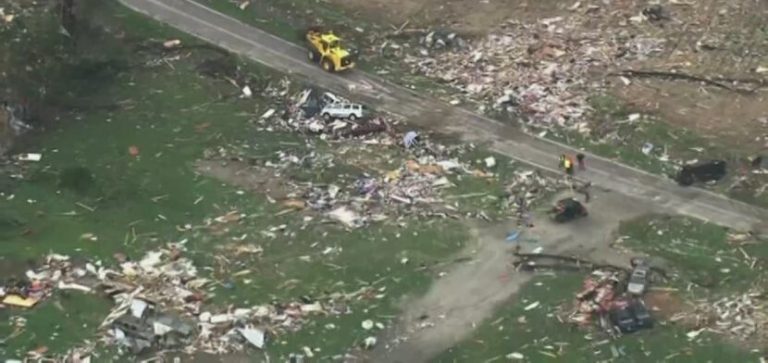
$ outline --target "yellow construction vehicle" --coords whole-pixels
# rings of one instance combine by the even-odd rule
[[[355,65],[356,52],[352,50],[344,48],[339,37],[330,31],[323,31],[316,28],[312,28],[307,31],[306,36],[308,43],[308,57],[311,62],[319,63],[325,71],[332,72],[338,72],[353,68]]]

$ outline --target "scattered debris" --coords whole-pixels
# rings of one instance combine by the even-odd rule
[[[706,329],[719,333],[728,335],[741,340],[745,340],[757,337],[760,341],[764,341],[768,336],[768,306],[762,297],[763,293],[756,291],[751,291],[746,293],[734,296],[726,296],[714,301],[705,301],[696,306],[696,311],[687,314],[689,318],[707,326]],[[688,332],[689,339],[695,339],[704,329]]]
[[[406,61],[416,71],[454,86],[468,98],[491,106],[495,109],[523,116],[529,125],[546,128],[555,126],[572,128],[582,132],[590,131],[584,116],[591,110],[587,97],[595,84],[589,81],[589,71],[598,67],[607,68],[637,59],[642,59],[658,53],[664,48],[665,39],[638,36],[632,37],[620,32],[607,37],[603,31],[584,25],[593,21],[591,17],[569,16],[530,22],[507,21],[500,30],[476,41],[466,43],[456,36],[440,37],[438,32],[430,32],[420,42],[421,47],[412,54],[406,56]],[[446,48],[457,43],[450,51],[440,52],[435,50]],[[388,39],[388,47],[393,47],[392,39]],[[573,34],[579,34],[578,39],[573,38]],[[583,29],[595,29],[588,32]]]
[[[42,154],[36,153],[28,153],[26,154],[21,154],[17,156],[17,159],[21,161],[34,161],[36,162],[41,160],[42,156]]]
[[[177,47],[181,45],[181,40],[177,39],[171,39],[173,40],[168,40],[163,43],[163,47],[167,49],[169,49]]]

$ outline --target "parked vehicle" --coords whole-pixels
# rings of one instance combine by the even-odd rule
[[[650,269],[649,265],[645,262],[641,262],[636,265],[633,270],[630,276],[627,287],[627,293],[638,296],[643,294],[645,292],[647,284],[648,273]]]
[[[643,329],[649,329],[653,327],[653,320],[647,308],[643,302],[639,300],[635,300],[629,306],[635,319],[638,328]]]
[[[620,308],[615,308],[609,312],[609,317],[613,325],[618,328],[621,333],[626,334],[633,333],[639,330],[636,320],[629,306],[627,306]]]
[[[653,320],[648,310],[642,301],[637,299],[634,299],[630,301],[626,301],[619,306],[613,308],[609,313],[609,318],[612,324],[623,334],[628,334],[636,332],[642,329],[649,329],[653,327]]]
[[[321,111],[321,114],[325,120],[335,119],[344,119],[355,120],[363,117],[363,106],[358,104],[346,103],[334,103],[326,105]]]

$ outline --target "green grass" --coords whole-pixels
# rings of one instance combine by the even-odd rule
[[[643,252],[663,262],[662,266],[672,273],[671,283],[684,291],[691,282],[704,289],[700,291],[716,294],[741,291],[745,291],[759,279],[764,273],[762,264],[757,264],[754,269],[750,267],[752,262],[746,259],[740,249],[749,256],[762,260],[768,257],[768,246],[762,243],[750,243],[740,247],[728,244],[728,230],[717,225],[681,217],[659,216],[649,216],[622,223],[619,230],[619,234],[626,237],[620,244],[634,251]]]
[[[728,190],[728,186],[735,180],[738,163],[751,152],[736,145],[725,145],[702,137],[692,130],[670,126],[651,115],[637,122],[621,124],[617,127],[610,125],[617,121],[623,121],[633,112],[612,95],[596,94],[589,100],[595,111],[592,115],[597,128],[608,126],[618,137],[601,140],[603,135],[586,136],[575,132],[564,131],[548,132],[547,137],[656,174],[668,175],[675,172],[677,166],[674,161],[698,159],[723,159],[731,163],[732,176],[711,188],[715,191],[748,203],[768,207],[768,192],[755,196],[754,191],[768,181],[762,176],[753,176],[754,181],[746,188]],[[383,42],[380,32],[389,32],[393,30],[389,24],[383,24],[374,19],[364,19],[365,14],[347,13],[342,9],[330,6],[326,3],[309,0],[300,0],[289,2],[270,0],[253,2],[244,11],[226,0],[196,0],[203,4],[290,41],[302,43],[302,31],[309,26],[318,24],[331,26],[346,37],[350,42],[363,48],[360,69],[371,73],[383,72],[382,76],[396,83],[413,89],[424,90],[447,101],[452,99],[451,95],[456,93],[450,86],[414,73],[399,58],[381,55],[376,42]],[[645,143],[650,143],[655,146],[649,155],[640,151]],[[397,43],[415,45],[412,39],[394,39]],[[658,158],[666,153],[670,160],[663,161]],[[696,151],[692,148],[704,148],[703,152]],[[463,106],[473,108],[477,105],[470,104]],[[364,28],[363,33],[355,28]]]
[[[276,215],[282,206],[269,203],[263,195],[241,192],[239,188],[195,174],[193,164],[208,149],[244,150],[244,154],[260,161],[273,160],[277,151],[309,153],[302,136],[290,133],[258,131],[251,121],[273,104],[266,98],[241,99],[233,96],[240,92],[227,82],[200,76],[195,68],[205,60],[221,56],[215,51],[200,49],[181,52],[184,58],[150,68],[146,64],[164,55],[143,46],[149,38],[155,41],[178,38],[188,47],[199,44],[196,40],[112,4],[93,15],[100,23],[109,24],[110,34],[91,34],[90,53],[68,56],[65,69],[43,67],[35,70],[29,88],[48,73],[56,75],[50,86],[63,87],[58,81],[84,85],[76,90],[39,98],[59,117],[18,144],[17,152],[42,152],[42,162],[25,164],[25,181],[14,180],[3,174],[0,227],[4,250],[0,265],[7,276],[21,275],[49,252],[68,254],[77,259],[100,260],[109,266],[115,263],[112,255],[118,251],[137,259],[147,250],[185,239],[192,259],[202,273],[219,283],[208,308],[218,310],[232,303],[240,305],[297,300],[303,295],[318,298],[333,292],[351,292],[372,284],[384,294],[381,300],[353,302],[352,314],[310,321],[302,331],[278,337],[266,350],[275,360],[306,345],[323,350],[318,355],[340,354],[370,333],[361,329],[360,321],[371,318],[385,323],[397,314],[401,296],[424,292],[433,277],[428,266],[444,261],[461,249],[467,237],[460,221],[409,217],[393,219],[351,232],[323,223],[320,215],[304,230],[299,214]],[[11,332],[10,319],[21,314],[29,320],[23,334],[8,339],[0,348],[1,357],[21,357],[29,350],[45,344],[53,354],[65,351],[84,339],[97,338],[96,327],[112,304],[101,297],[71,293],[68,299],[58,293],[31,310],[2,310],[0,334],[7,337]],[[324,170],[291,170],[289,176],[302,181],[346,183],[363,169],[338,156],[334,167]],[[247,235],[245,241],[265,248],[262,257],[231,258],[224,268],[207,272],[206,267],[217,267],[216,257],[225,254],[216,248],[237,243],[233,238]],[[215,236],[202,229],[180,232],[176,226],[194,225],[236,209],[249,217],[231,226],[227,234]],[[500,180],[478,181],[465,177],[451,177],[458,186],[445,192],[455,194],[503,190]],[[253,81],[252,89],[259,90],[283,77],[253,64],[236,62]],[[496,198],[461,201],[456,208],[462,213],[485,209],[493,216],[501,216]],[[370,151],[393,170],[407,154],[392,148]],[[506,177],[517,167],[497,155],[496,173]],[[102,67],[95,80],[90,77],[94,63],[110,65],[118,58],[130,67]],[[335,153],[341,146],[316,142],[317,153]],[[273,239],[260,232],[282,224],[287,227]],[[478,149],[466,157],[481,160],[490,154]],[[233,279],[230,274],[247,269],[252,273]],[[98,237],[97,242],[80,238],[87,232]],[[131,145],[140,151],[136,158],[128,153]],[[70,45],[60,44],[46,50],[69,49]],[[121,361],[110,353],[99,360]],[[337,248],[338,253],[322,254],[327,247]],[[331,322],[338,327],[329,333],[324,327]],[[111,51],[102,54],[95,51],[102,45]],[[12,71],[13,63],[6,63],[5,70]]]
[[[760,353],[739,348],[723,340],[716,334],[704,333],[702,337],[690,342],[685,334],[692,328],[662,320],[652,329],[610,340],[600,332],[581,330],[559,321],[557,316],[564,317],[570,312],[575,294],[580,290],[584,275],[559,273],[555,276],[540,276],[523,288],[516,298],[480,326],[473,336],[436,358],[433,362],[480,362],[509,361],[505,355],[515,352],[523,354],[526,362],[568,361],[573,362],[738,362],[755,360]],[[667,282],[656,282],[663,287],[679,288],[677,294],[684,299],[715,299],[725,294],[743,292],[764,276],[760,262],[753,271],[737,247],[727,244],[728,231],[716,225],[680,217],[658,216],[647,216],[622,223],[619,230],[622,241],[616,247],[649,254],[654,265],[664,268],[670,278]],[[745,244],[742,248],[751,256],[763,260],[768,256],[768,246],[757,244]],[[534,302],[539,302],[541,307],[528,311],[523,308]],[[625,354],[615,357],[612,349]]]
[[[516,361],[505,357],[509,354],[517,352],[524,356],[523,362],[686,362],[743,362],[756,360],[759,354],[746,352],[718,340],[716,335],[706,333],[694,341],[687,340],[685,328],[669,323],[661,323],[652,329],[625,336],[613,341],[597,332],[587,332],[560,322],[556,316],[563,309],[568,309],[574,298],[574,294],[581,288],[582,274],[570,274],[551,277],[539,277],[522,289],[516,301],[509,303],[499,311],[495,317],[481,324],[472,337],[437,357],[433,362],[499,362]],[[539,301],[540,307],[527,311],[523,310],[528,304]],[[623,351],[624,355],[614,356],[613,349],[618,353]]]

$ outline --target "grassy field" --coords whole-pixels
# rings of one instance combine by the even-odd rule
[[[612,95],[596,94],[591,98],[593,129],[603,129],[595,135],[584,135],[573,132],[555,130],[545,133],[547,137],[650,172],[665,175],[673,174],[683,161],[721,158],[729,163],[731,173],[728,179],[708,188],[746,202],[768,207],[768,192],[756,193],[768,180],[762,175],[754,175],[752,181],[739,187],[729,188],[740,175],[740,166],[750,151],[737,145],[724,145],[721,141],[706,138],[692,130],[673,126],[653,115],[644,115],[640,121],[626,123],[628,115],[636,113]],[[385,34],[389,34],[394,30],[393,25],[376,23],[376,19],[367,19],[365,14],[350,14],[321,2],[303,0],[288,2],[272,0],[253,2],[244,10],[226,0],[196,0],[205,5],[293,42],[302,42],[302,31],[308,26],[318,24],[330,26],[348,38],[349,42],[362,48],[361,70],[378,73],[392,82],[428,92],[447,101],[454,92],[448,86],[411,72],[401,59],[383,56],[378,48]],[[646,143],[653,144],[653,149],[647,154],[641,151]],[[503,115],[495,115],[512,123],[518,120]],[[395,39],[399,43],[408,44],[408,40]]]
[[[520,292],[517,301],[506,306],[496,316],[483,324],[473,337],[438,357],[434,362],[479,362],[510,361],[508,354],[521,353],[525,362],[567,361],[572,362],[739,362],[757,361],[760,352],[737,347],[724,341],[718,334],[706,333],[696,340],[691,340],[684,334],[692,329],[660,318],[655,328],[612,340],[600,332],[582,330],[560,321],[556,317],[571,308],[576,292],[580,290],[584,275],[577,273],[559,273],[554,276],[539,276]],[[649,253],[654,263],[664,266],[671,280],[661,286],[680,289],[675,294],[683,299],[696,298],[714,298],[733,292],[743,291],[752,284],[757,283],[764,274],[760,266],[752,270],[738,251],[727,243],[727,231],[720,227],[684,218],[660,216],[649,216],[623,223],[619,230],[622,240],[618,247]],[[764,258],[768,250],[764,245],[744,245],[746,252],[754,257]],[[539,301],[539,307],[526,312],[525,307]]]
[[[93,15],[94,31],[77,55],[59,67],[41,67],[30,74],[50,88],[41,101],[50,117],[43,128],[27,136],[14,152],[39,152],[44,156],[39,163],[23,164],[24,180],[12,179],[9,171],[3,173],[0,232],[4,251],[0,264],[5,276],[21,276],[49,252],[71,255],[76,261],[101,260],[107,265],[115,264],[113,254],[120,252],[138,260],[146,250],[187,239],[188,255],[203,273],[217,282],[210,305],[216,307],[286,301],[373,286],[380,290],[382,299],[356,302],[351,308],[352,314],[315,319],[298,332],[278,337],[266,350],[276,359],[309,345],[322,357],[340,354],[371,334],[359,325],[365,319],[387,322],[397,314],[401,297],[425,291],[434,275],[429,266],[448,259],[464,245],[466,235],[462,221],[407,216],[350,232],[319,221],[302,230],[300,214],[278,214],[284,207],[269,202],[264,195],[250,193],[195,173],[194,164],[207,150],[247,148],[248,156],[260,161],[277,160],[276,153],[335,153],[349,145],[328,144],[293,133],[260,131],[253,121],[274,103],[258,93],[279,82],[283,76],[230,57],[248,78],[257,98],[239,99],[240,90],[228,82],[201,76],[196,68],[204,61],[223,57],[218,50],[205,48],[199,42],[115,5],[106,5]],[[112,304],[98,295],[57,294],[31,310],[0,309],[0,357],[22,357],[28,351],[45,345],[51,354],[62,352],[84,340],[97,338],[97,327]],[[448,194],[480,194],[455,202],[458,214],[485,210],[490,217],[501,217],[500,200],[504,181],[517,167],[499,156],[496,171],[501,178],[485,179],[451,176],[456,185]],[[353,179],[356,173],[370,171],[337,158],[335,166],[319,170],[294,169],[289,172],[296,181],[328,182]],[[47,23],[56,19],[42,13],[27,18],[26,25],[39,24],[40,51],[73,51],[69,39],[51,31]],[[217,260],[224,255],[218,248],[237,245],[241,239],[264,248],[260,257],[240,257],[221,270]],[[233,211],[247,215],[222,235],[214,235],[203,229],[184,229]],[[396,167],[408,156],[396,148],[372,150],[384,164],[366,167]],[[162,50],[162,41],[179,38],[186,48],[169,53]],[[489,154],[479,149],[465,154],[465,160],[482,162]],[[233,279],[230,274],[247,269],[251,272]],[[279,227],[273,238],[261,233]],[[26,319],[26,328],[18,329],[19,318]],[[32,82],[19,93],[34,91]],[[65,85],[77,86],[64,92]]]
[[[764,243],[746,238],[744,243],[730,242],[729,231],[716,225],[681,217],[659,216],[649,216],[623,224],[618,232],[624,237],[617,245],[631,250],[645,253],[658,259],[660,264],[672,272],[671,283],[682,289],[686,289],[689,282],[700,288],[697,292],[717,294],[732,292],[744,291],[759,281],[765,272],[763,262],[768,256],[768,249]],[[753,265],[753,258],[758,261]]]

